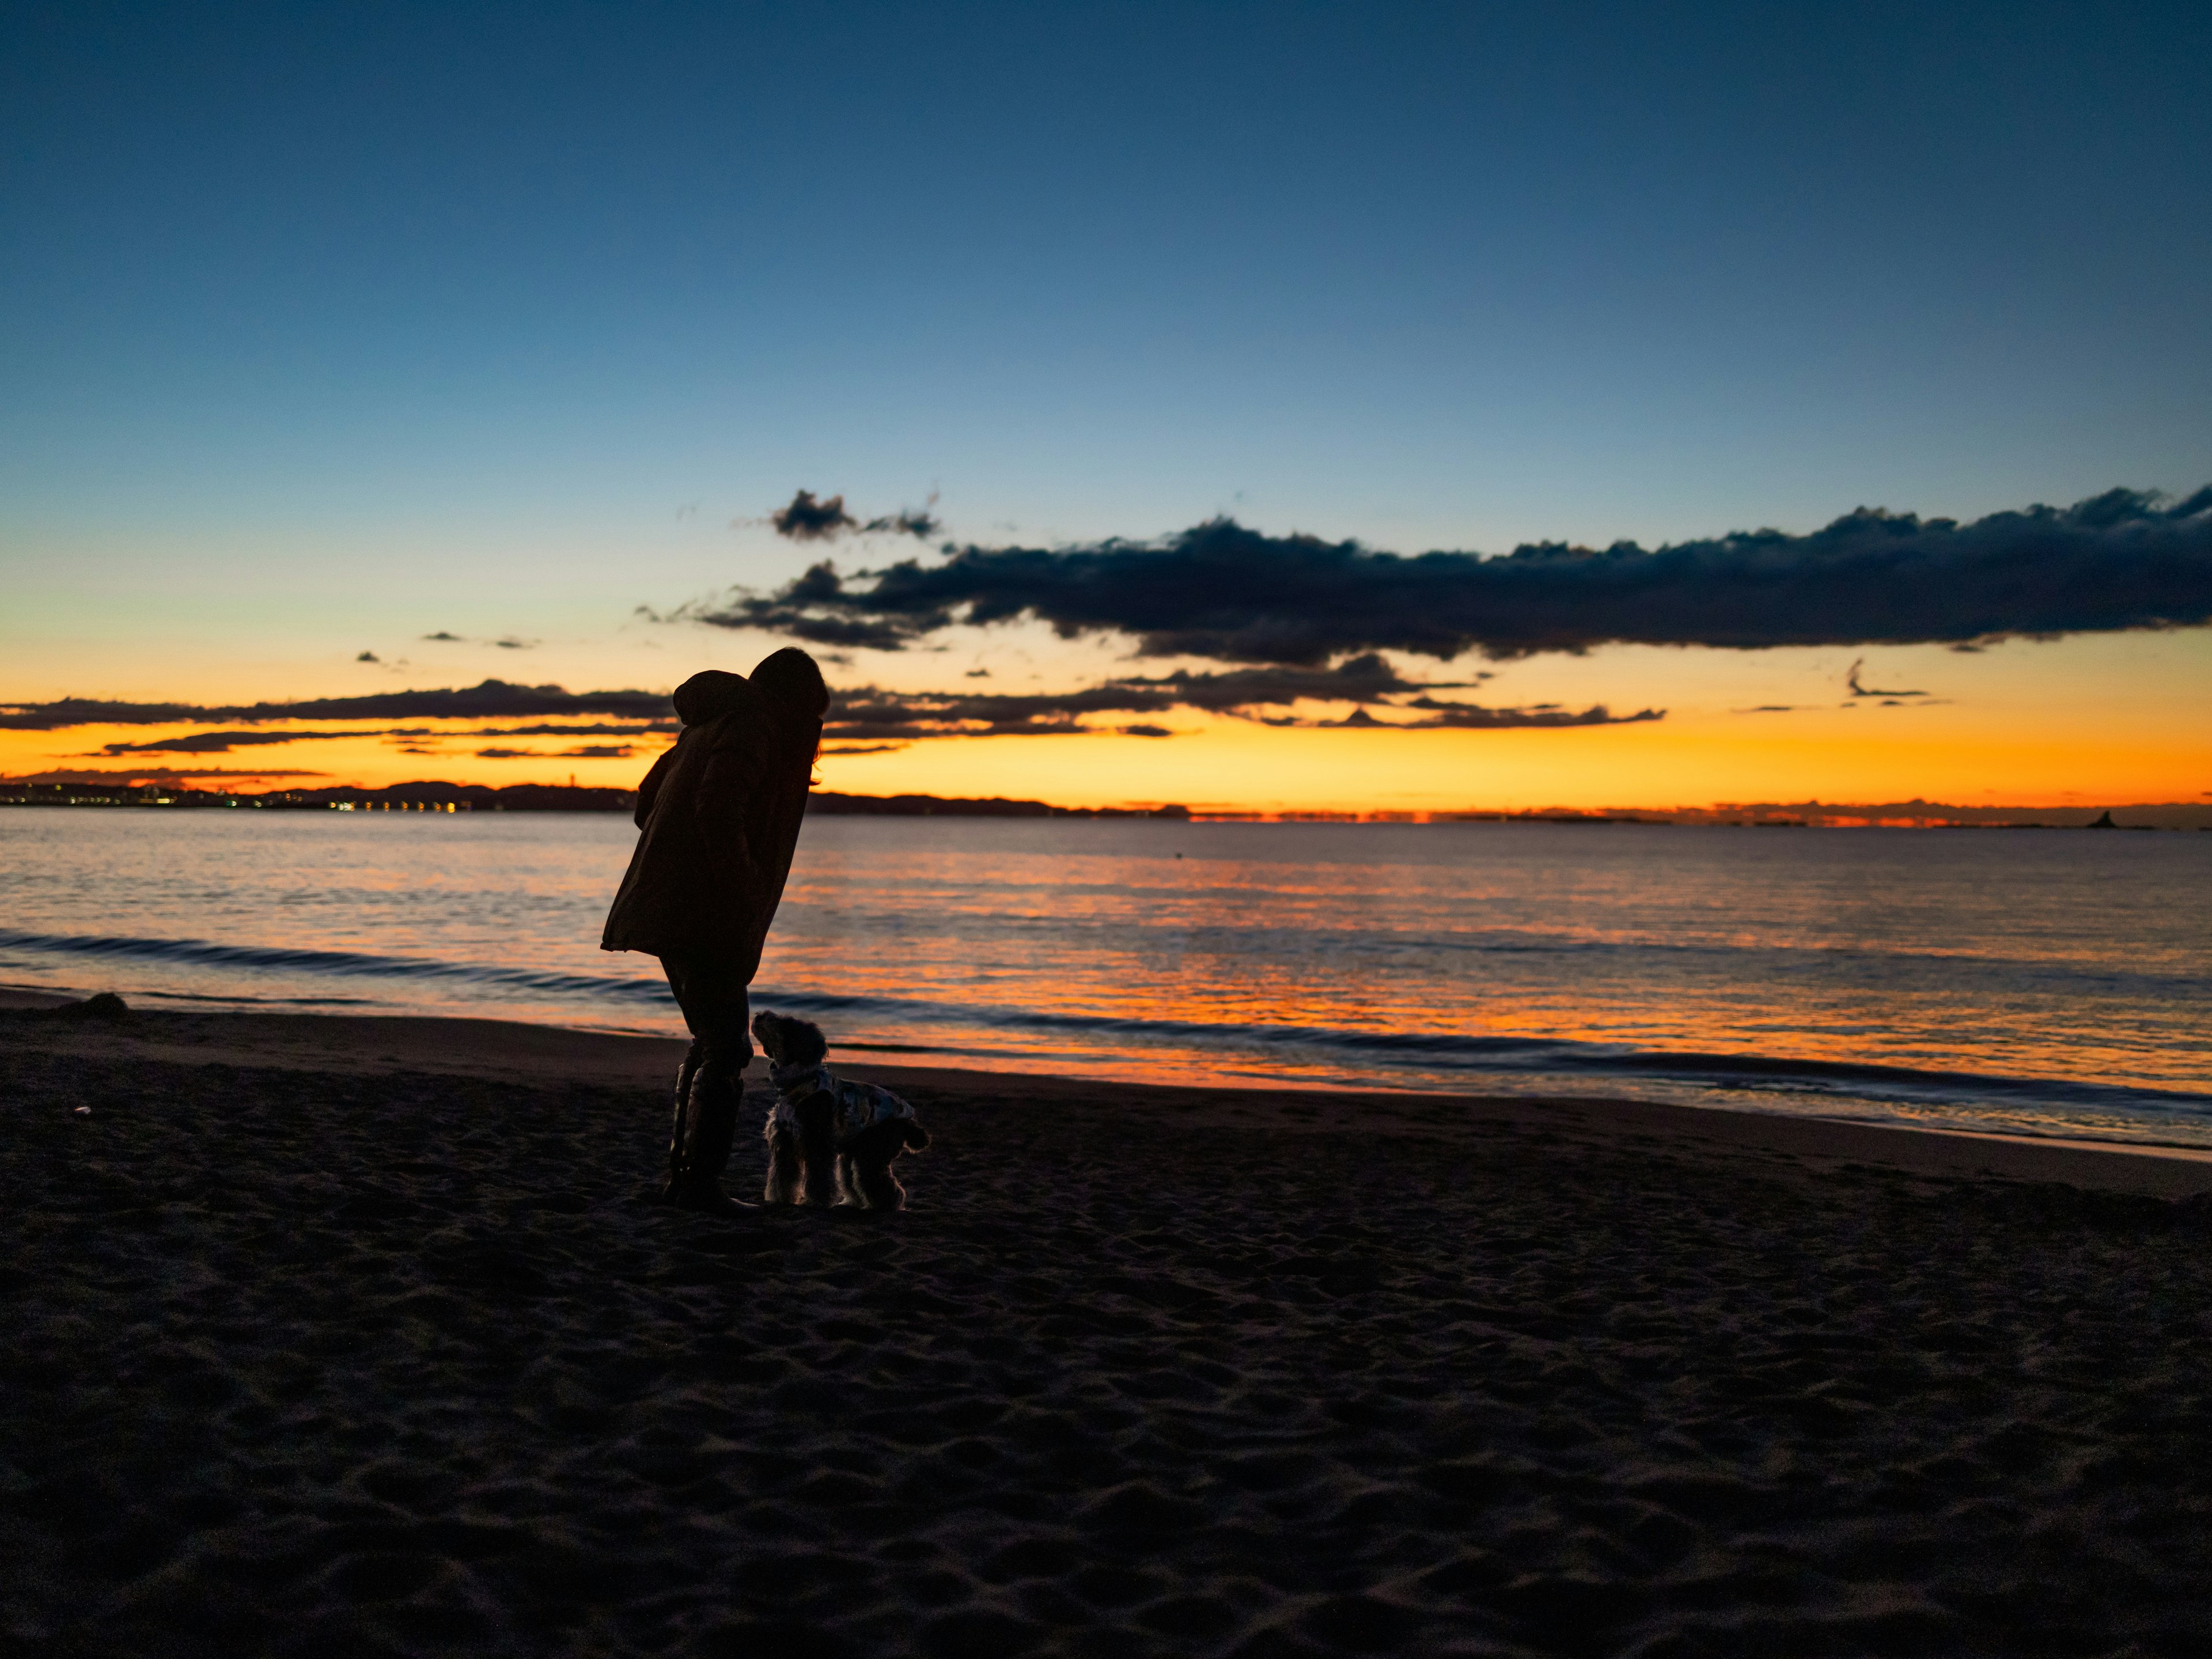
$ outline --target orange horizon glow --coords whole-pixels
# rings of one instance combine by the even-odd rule
[[[1863,683],[1916,688],[1905,697],[1850,694],[1845,684],[1854,651],[1623,648],[1490,664],[1478,690],[1455,695],[1491,708],[1663,708],[1658,720],[1572,727],[1387,730],[1418,713],[1378,703],[1367,726],[1285,726],[1181,708],[1151,718],[1174,735],[1141,738],[1107,730],[1026,736],[933,736],[883,746],[830,739],[818,766],[819,787],[848,794],[1033,799],[1069,807],[1182,806],[1226,814],[1700,810],[1734,802],[1936,802],[2007,808],[2212,801],[2212,629],[2086,636],[1964,653],[1927,646],[1879,652]],[[610,717],[581,716],[557,738],[514,734],[513,720],[321,720],[89,726],[0,732],[0,775],[18,780],[61,773],[245,793],[424,781],[634,788],[670,738]],[[834,678],[847,685],[945,678],[944,658],[907,653],[842,666]],[[1093,682],[1109,670],[1083,650],[1046,675],[1003,657],[994,684],[1010,690]],[[313,737],[188,755],[128,751],[213,728],[264,738],[310,732]],[[179,671],[168,684],[211,706],[267,691]],[[562,673],[570,686],[635,684],[619,664],[585,659]],[[1352,707],[1304,704],[1290,712],[1309,721],[1344,719]],[[1417,678],[1467,678],[1450,665],[1408,662]],[[750,662],[750,641],[708,642]]]
[[[2181,732],[2125,741],[1999,731],[1923,709],[1917,729],[1875,729],[1864,710],[1817,711],[1789,732],[1741,718],[1697,716],[1635,726],[1497,731],[1285,730],[1223,717],[1189,716],[1165,739],[1100,734],[935,738],[871,754],[823,754],[817,787],[840,793],[1027,799],[1073,807],[1187,806],[1198,812],[1414,812],[1698,809],[1739,801],[1892,802],[1918,799],[1993,808],[2212,800],[2212,737]],[[432,781],[500,787],[524,784],[633,789],[669,739],[658,736],[611,742],[622,757],[575,757],[551,750],[483,759],[484,740],[459,722],[407,753],[367,732],[258,746],[243,752],[127,757],[100,753],[104,743],[157,741],[194,728],[95,726],[55,732],[0,732],[0,778],[21,779],[52,774],[243,793]],[[281,734],[289,723],[270,722],[254,730]]]

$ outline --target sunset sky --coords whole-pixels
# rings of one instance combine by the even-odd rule
[[[1153,7],[13,7],[0,71],[0,775],[165,777],[252,787],[406,781],[632,784],[669,737],[663,695],[690,673],[808,642],[842,696],[820,773],[828,788],[1223,807],[1427,809],[1932,799],[1978,805],[2212,799],[2212,13],[2202,6],[1376,7],[1281,4]]]

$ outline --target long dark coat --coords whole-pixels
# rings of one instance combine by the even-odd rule
[[[675,693],[676,711],[685,724],[676,744],[655,763],[641,786],[635,817],[641,834],[605,924],[601,948],[675,957],[751,981],[786,881],[804,816],[821,724],[763,693],[739,675],[709,670],[689,678]]]

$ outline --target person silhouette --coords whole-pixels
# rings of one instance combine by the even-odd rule
[[[829,696],[818,666],[805,651],[786,647],[764,659],[749,677],[710,669],[690,677],[673,695],[683,732],[641,783],[635,817],[641,835],[605,922],[601,949],[643,951],[659,957],[692,1040],[678,1074],[665,1196],[682,1208],[726,1214],[755,1206],[727,1198],[720,1187],[734,1142],[744,1072],[752,1057],[747,993],[783,890],[803,819]]]

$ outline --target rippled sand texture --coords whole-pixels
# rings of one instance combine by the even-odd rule
[[[1700,1153],[1426,1115],[1334,1130],[1328,1097],[1274,1097],[1179,1116],[1171,1098],[1063,1089],[1042,1109],[904,1079],[938,1143],[903,1165],[915,1207],[895,1218],[779,1212],[731,1227],[649,1202],[664,1115],[639,1089],[85,1060],[0,1036],[6,1327],[0,1529],[8,1638],[46,1654],[551,1654],[2175,1653],[2212,1651],[2212,1238],[2201,1204]]]

